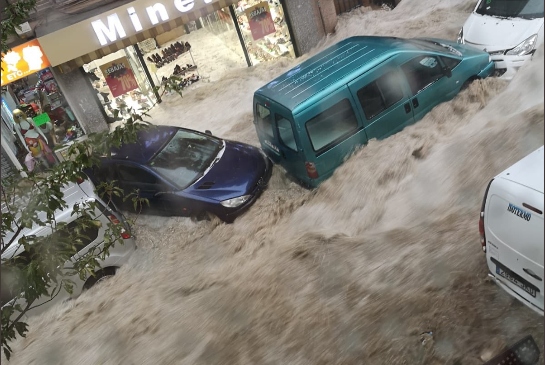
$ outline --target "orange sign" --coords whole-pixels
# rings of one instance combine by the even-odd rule
[[[41,70],[50,66],[50,64],[37,39],[31,41],[19,46],[15,47],[10,51],[2,55],[1,65],[2,69],[1,76],[1,85],[7,84]]]

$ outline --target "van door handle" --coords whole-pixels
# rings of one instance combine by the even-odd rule
[[[404,104],[405,111],[406,113],[410,113],[411,110],[410,103],[406,102],[408,103]]]
[[[524,268],[523,271],[535,279],[539,281],[542,281],[542,278],[540,277],[531,270],[526,268]]]
[[[419,105],[418,99],[416,97],[412,99],[412,104],[414,108],[417,108]]]

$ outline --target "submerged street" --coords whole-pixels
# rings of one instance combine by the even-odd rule
[[[543,45],[510,82],[492,77],[475,81],[451,101],[440,104],[417,123],[386,139],[370,141],[335,171],[334,175],[313,191],[301,187],[277,164],[268,186],[252,207],[232,224],[224,224],[217,219],[196,221],[185,217],[136,216],[135,233],[138,249],[117,275],[78,297],[28,321],[30,333],[14,343],[11,364],[457,364],[481,364],[527,335],[533,336],[543,355],[544,319],[501,290],[490,278],[479,240],[478,218],[484,191],[491,178],[544,144]],[[252,101],[254,91],[313,55],[346,38],[358,35],[443,38],[453,40],[475,5],[475,1],[457,0],[440,1],[404,0],[393,11],[359,8],[341,15],[335,33],[327,36],[313,52],[296,59],[283,58],[251,67],[226,67],[200,72],[214,76],[185,89],[182,96],[169,94],[151,112],[150,123],[185,127],[260,147],[253,120]]]

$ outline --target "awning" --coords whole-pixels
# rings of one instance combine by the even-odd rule
[[[106,20],[106,16],[116,11],[121,19],[127,7],[139,2],[131,3],[101,15],[76,24],[39,38],[41,45],[53,66],[59,65],[62,72],[68,72],[90,62],[147,39],[152,38],[217,11],[238,2],[238,0],[216,0],[208,5],[202,0],[201,6],[187,13],[170,11],[170,16],[179,15],[179,16],[135,34],[130,34],[129,26],[125,25],[127,32],[127,37],[100,48],[90,22],[97,19]],[[145,27],[145,13],[140,18],[143,26]],[[148,0],[138,8],[144,9]]]

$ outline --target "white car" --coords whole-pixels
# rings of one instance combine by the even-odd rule
[[[489,184],[486,190],[480,214],[479,228],[482,248],[485,253],[490,277],[507,292],[538,313],[544,315],[544,221],[543,217],[544,205],[544,151],[543,146],[524,158],[495,177]]]
[[[544,42],[544,0],[480,0],[460,31],[458,37],[458,43],[466,43],[489,53],[496,69],[494,75],[509,80],[515,75],[517,70],[531,57],[535,51]]]
[[[32,305],[32,309],[27,312],[23,320],[43,312],[55,304],[71,298],[75,298],[102,279],[114,275],[117,269],[128,261],[129,257],[136,249],[135,241],[121,215],[110,208],[94,193],[94,185],[89,180],[69,184],[64,190],[64,200],[68,206],[68,209],[55,211],[55,219],[57,223],[66,222],[68,230],[77,224],[76,221],[82,217],[78,214],[73,214],[73,207],[75,203],[97,202],[95,216],[101,223],[100,227],[96,226],[89,227],[83,234],[88,238],[83,238],[81,243],[75,243],[81,249],[73,259],[78,255],[84,255],[91,247],[96,246],[100,249],[104,243],[104,237],[108,224],[123,224],[124,228],[122,233],[123,245],[118,242],[110,249],[109,254],[104,260],[98,260],[100,267],[95,276],[88,277],[84,283],[77,275],[69,278],[75,283],[72,296],[62,288],[52,301],[49,297],[42,297]],[[51,228],[36,225],[29,229],[24,229],[18,236],[12,245],[1,254],[2,262],[13,257],[18,257],[24,260],[29,254],[19,242],[20,238],[24,235],[46,236],[52,233]],[[16,279],[12,277],[2,268],[1,302],[3,306],[11,304],[18,293],[10,292],[7,284]],[[7,232],[2,244],[10,242],[13,237],[14,232]],[[40,219],[46,221],[45,214],[41,211],[38,215]],[[4,201],[2,207],[2,213],[8,210]],[[18,303],[24,307],[24,299],[19,299]],[[71,265],[69,260],[64,267]],[[19,200],[17,204],[25,204]],[[19,313],[15,311],[15,318]]]

